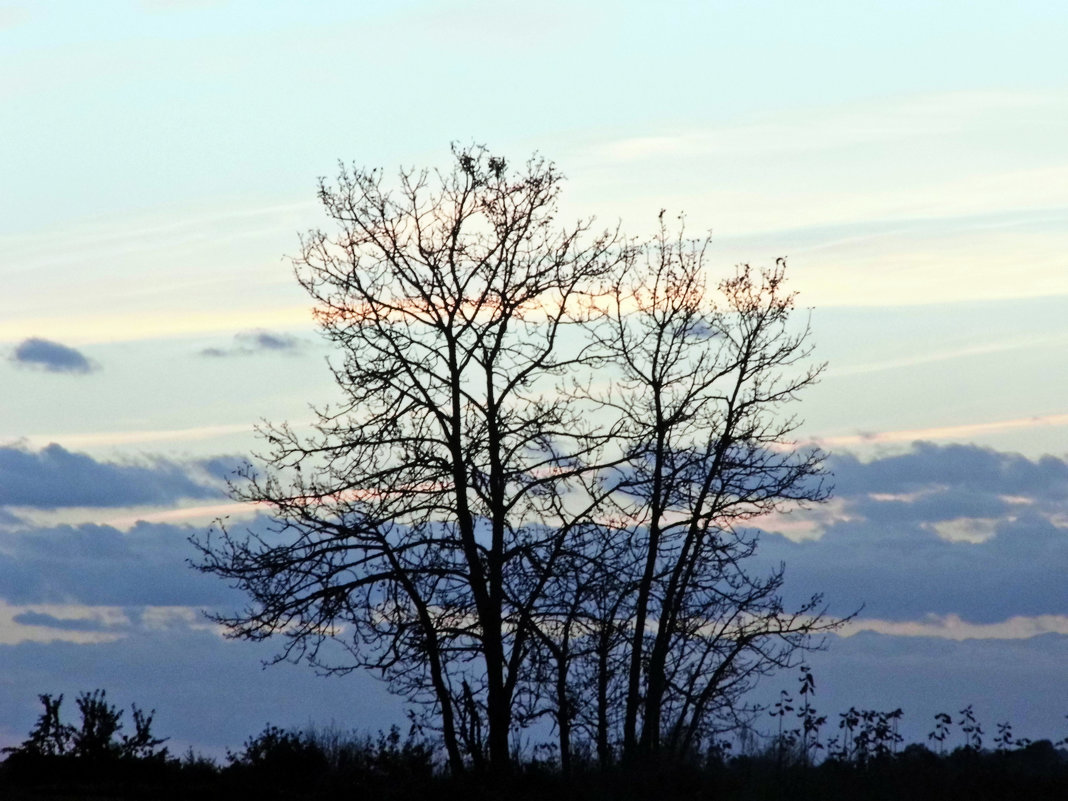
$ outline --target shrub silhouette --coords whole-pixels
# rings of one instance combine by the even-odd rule
[[[327,760],[321,748],[303,733],[285,730],[268,724],[259,734],[246,740],[243,751],[237,754],[228,751],[227,758],[232,768],[255,777],[256,781],[287,786],[304,785],[317,782],[327,769]]]
[[[105,690],[98,689],[91,692],[83,692],[75,699],[81,721],[77,727],[61,720],[62,695],[43,694],[38,697],[44,708],[27,739],[18,746],[2,749],[8,756],[4,763],[4,773],[18,783],[33,784],[51,782],[138,778],[147,778],[163,769],[168,763],[167,748],[159,748],[167,739],[155,737],[151,730],[155,710],[146,713],[133,704],[134,734],[123,735],[122,710],[107,702]]]

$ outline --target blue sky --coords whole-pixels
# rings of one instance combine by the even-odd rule
[[[106,686],[118,700],[158,707],[161,732],[212,748],[235,744],[267,722],[378,727],[400,717],[399,706],[369,677],[324,681],[302,667],[258,668],[271,650],[223,642],[197,612],[240,600],[186,567],[188,535],[230,508],[220,487],[227,465],[254,449],[257,419],[306,421],[308,403],[332,398],[326,356],[285,256],[297,250],[297,232],[320,224],[314,181],[343,161],[372,166],[447,165],[449,143],[479,141],[515,160],[540,150],[568,175],[561,213],[648,233],[660,208],[686,212],[690,231],[712,231],[712,271],[789,256],[791,282],[810,311],[816,352],[830,369],[802,403],[803,433],[831,450],[839,493],[816,512],[764,521],[766,559],[785,559],[791,592],[824,591],[838,612],[867,603],[858,622],[815,659],[827,708],[872,702],[905,707],[919,729],[941,707],[971,703],[989,719],[1011,717],[1019,734],[1063,736],[1063,671],[1068,619],[1068,147],[1068,88],[1063,67],[1068,8],[1061,2],[749,2],[745,3],[263,2],[132,0],[125,2],[0,2],[0,395],[0,663],[12,666],[0,692],[0,741],[18,740],[33,723],[36,694]],[[879,664],[880,687],[857,680]]]

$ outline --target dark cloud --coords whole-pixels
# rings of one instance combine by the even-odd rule
[[[764,533],[760,556],[770,565],[786,562],[788,596],[795,602],[813,592],[824,592],[839,613],[865,603],[865,616],[896,620],[918,619],[928,614],[957,614],[973,622],[993,622],[1017,615],[1068,614],[1068,595],[1064,590],[1068,560],[1068,462],[1051,456],[1036,460],[979,447],[919,443],[909,453],[862,462],[851,456],[835,456],[836,497],[842,513],[826,527],[820,540],[796,543],[774,533]]]
[[[240,333],[236,337],[239,341],[247,343],[249,347],[265,350],[289,350],[298,347],[299,342],[294,336],[283,334],[275,334],[267,331],[260,330]]]
[[[17,531],[0,532],[0,599],[12,604],[71,603],[104,606],[184,606],[237,608],[243,599],[223,582],[191,569],[187,563],[197,555],[187,538],[201,529],[188,526],[142,523],[125,532],[103,525],[56,526]]]
[[[224,481],[234,479],[237,471],[249,464],[248,458],[240,456],[220,456],[202,460],[196,463],[208,475],[218,480]]]
[[[98,461],[87,455],[70,452],[55,443],[36,451],[14,446],[0,446],[0,506],[30,506],[45,509],[76,506],[102,507],[169,503],[182,498],[216,498],[222,495],[220,486],[201,483],[190,476],[190,466],[157,458],[145,464],[127,464]]]
[[[29,338],[20,343],[15,349],[10,360],[18,365],[43,369],[50,372],[81,374],[89,373],[97,368],[81,353],[75,349],[56,342],[40,338]]]
[[[37,626],[66,631],[92,632],[111,631],[116,627],[94,618],[61,618],[48,614],[32,611],[28,611],[13,616],[14,622],[26,626]]]
[[[1068,505],[1059,480],[1066,464],[1058,459],[1030,460],[981,448],[921,446],[909,453],[862,463],[850,457],[837,457],[839,515],[825,527],[821,540],[796,543],[772,532],[764,533],[758,557],[764,570],[783,561],[787,567],[786,595],[794,602],[815,592],[825,593],[835,612],[846,613],[865,603],[865,615],[890,620],[918,619],[928,614],[957,614],[973,622],[991,622],[1018,615],[1068,614],[1063,576],[1068,575]],[[12,602],[28,603],[72,599],[95,604],[213,604],[236,598],[222,583],[189,570],[184,562],[194,554],[186,541],[193,528],[142,523],[125,533],[107,526],[83,525],[33,529],[10,518],[0,529],[0,594]],[[140,465],[108,464],[54,445],[39,452],[0,447],[0,503],[51,508],[62,506],[112,506],[167,502],[186,497],[222,497],[221,483],[243,460],[235,455],[182,464],[159,460]],[[962,464],[979,464],[975,485],[969,484]],[[949,541],[946,536],[970,533],[984,542]],[[872,478],[885,475],[885,485]]]
[[[1003,452],[974,445],[939,445],[927,442],[916,442],[908,453],[862,462],[851,454],[835,454],[827,461],[836,478],[836,495],[847,496],[863,493],[910,493],[938,487],[958,487],[973,492],[1037,495],[1058,500],[1068,499],[1068,462],[1052,456],[1031,460],[1019,454]]]
[[[297,337],[287,334],[270,332],[262,329],[236,333],[232,346],[226,348],[212,347],[201,350],[199,355],[211,357],[223,357],[249,355],[267,352],[276,352],[288,353],[298,351],[302,346],[302,341]]]
[[[864,603],[866,617],[894,620],[915,620],[930,614],[957,614],[973,622],[995,622],[1017,615],[1068,614],[1068,598],[1064,591],[1064,578],[1068,573],[1068,534],[1041,517],[1031,517],[998,523],[993,537],[984,543],[952,542],[943,539],[932,529],[915,524],[885,525],[858,520],[834,525],[821,540],[795,544],[778,535],[763,535],[760,556],[770,564],[786,563],[786,595],[793,604],[815,592],[824,592],[836,613],[845,613]]]
[[[997,494],[955,487],[931,489],[910,500],[872,498],[866,494],[855,496],[838,496],[846,498],[846,506],[850,513],[858,514],[867,519],[876,519],[886,523],[931,522],[950,520],[961,517],[992,518],[1005,516],[1015,508],[1013,503]]]
[[[246,600],[223,582],[190,569],[186,561],[197,555],[187,539],[198,527],[142,523],[125,532],[101,525],[22,527],[0,530],[0,600],[16,605],[68,603],[122,608],[128,622],[105,625],[110,618],[74,618],[67,613],[21,610],[15,622],[69,632],[101,631],[124,636],[120,641],[90,645],[55,642],[0,647],[6,682],[0,693],[0,719],[15,730],[2,736],[24,736],[37,716],[35,694],[107,687],[117,702],[157,707],[159,730],[179,740],[213,747],[234,746],[268,722],[300,726],[313,721],[372,728],[403,719],[400,703],[364,673],[325,681],[306,668],[283,665],[260,671],[260,661],[273,656],[277,643],[227,643],[186,617],[162,625],[145,610],[156,605],[235,610]],[[1041,614],[1068,614],[1063,578],[1068,574],[1068,504],[1061,481],[1065,462],[1056,459],[1032,460],[979,448],[918,446],[908,453],[863,463],[850,457],[835,457],[841,514],[818,541],[795,543],[773,533],[764,533],[755,570],[786,562],[786,599],[792,603],[817,591],[825,593],[834,612],[847,613],[865,601],[864,618],[920,620],[933,613],[980,623]],[[970,702],[991,731],[993,720],[1013,720],[1019,736],[1064,736],[1051,730],[1066,712],[1034,700],[1061,697],[1068,636],[1045,635],[1024,640],[951,640],[861,633],[848,638],[830,638],[830,650],[810,655],[817,679],[816,705],[832,716],[850,706],[906,710],[905,733],[922,740],[936,711],[955,712]],[[235,456],[187,464],[153,462],[135,469],[164,474],[226,476],[240,460]],[[990,519],[989,540],[976,543],[947,541],[935,527],[960,517]],[[781,676],[757,692],[795,689],[794,677]],[[125,466],[79,462],[85,470]],[[263,518],[247,525],[263,534]],[[58,461],[77,456],[58,449]],[[336,720],[339,709],[353,716]]]

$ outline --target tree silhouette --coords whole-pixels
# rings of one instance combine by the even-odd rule
[[[315,432],[307,437],[285,424],[263,426],[265,468],[246,467],[234,485],[234,497],[269,507],[268,529],[234,531],[222,523],[199,539],[199,569],[231,580],[251,598],[245,610],[219,618],[237,638],[282,638],[278,659],[304,659],[329,672],[373,667],[438,726],[451,769],[508,770],[515,731],[547,716],[556,730],[565,769],[577,736],[593,742],[602,763],[660,751],[685,752],[743,710],[737,702],[758,676],[782,665],[836,622],[823,617],[819,596],[790,611],[780,600],[782,570],[761,577],[745,571],[757,541],[744,523],[787,504],[824,499],[819,451],[799,451],[788,438],[797,421],[776,414],[819,374],[805,365],[807,329],[790,325],[793,296],[783,291],[784,263],[762,273],[742,266],[713,293],[705,288],[704,244],[661,233],[647,244],[592,230],[591,221],[560,228],[555,212],[562,179],[553,165],[536,156],[516,171],[481,147],[455,148],[452,172],[402,171],[397,190],[384,189],[380,170],[342,169],[336,186],[320,183],[319,199],[338,233],[309,232],[294,266],[324,335],[342,354],[332,368],[342,401],[316,410]]]

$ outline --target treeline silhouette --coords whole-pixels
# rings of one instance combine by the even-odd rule
[[[133,798],[280,799],[482,799],[719,799],[742,801],[865,799],[1031,799],[1068,799],[1068,737],[1056,741],[1015,739],[1009,722],[998,723],[989,744],[970,705],[954,715],[937,713],[926,743],[905,744],[897,728],[904,713],[851,708],[834,719],[818,714],[811,701],[811,675],[804,671],[798,703],[785,691],[767,713],[775,730],[761,734],[750,727],[731,740],[719,739],[685,759],[660,759],[603,768],[594,752],[573,755],[565,775],[551,746],[513,755],[515,768],[508,776],[449,775],[438,745],[413,728],[405,737],[397,727],[373,736],[335,728],[285,729],[269,725],[219,762],[190,750],[178,758],[152,730],[154,714],[132,706],[132,731],[124,730],[123,711],[108,702],[104,690],[81,693],[76,700],[80,724],[65,723],[60,713],[63,696],[39,695],[44,710],[24,743],[4,750],[6,758],[0,765],[0,797],[7,799],[120,799]]]

